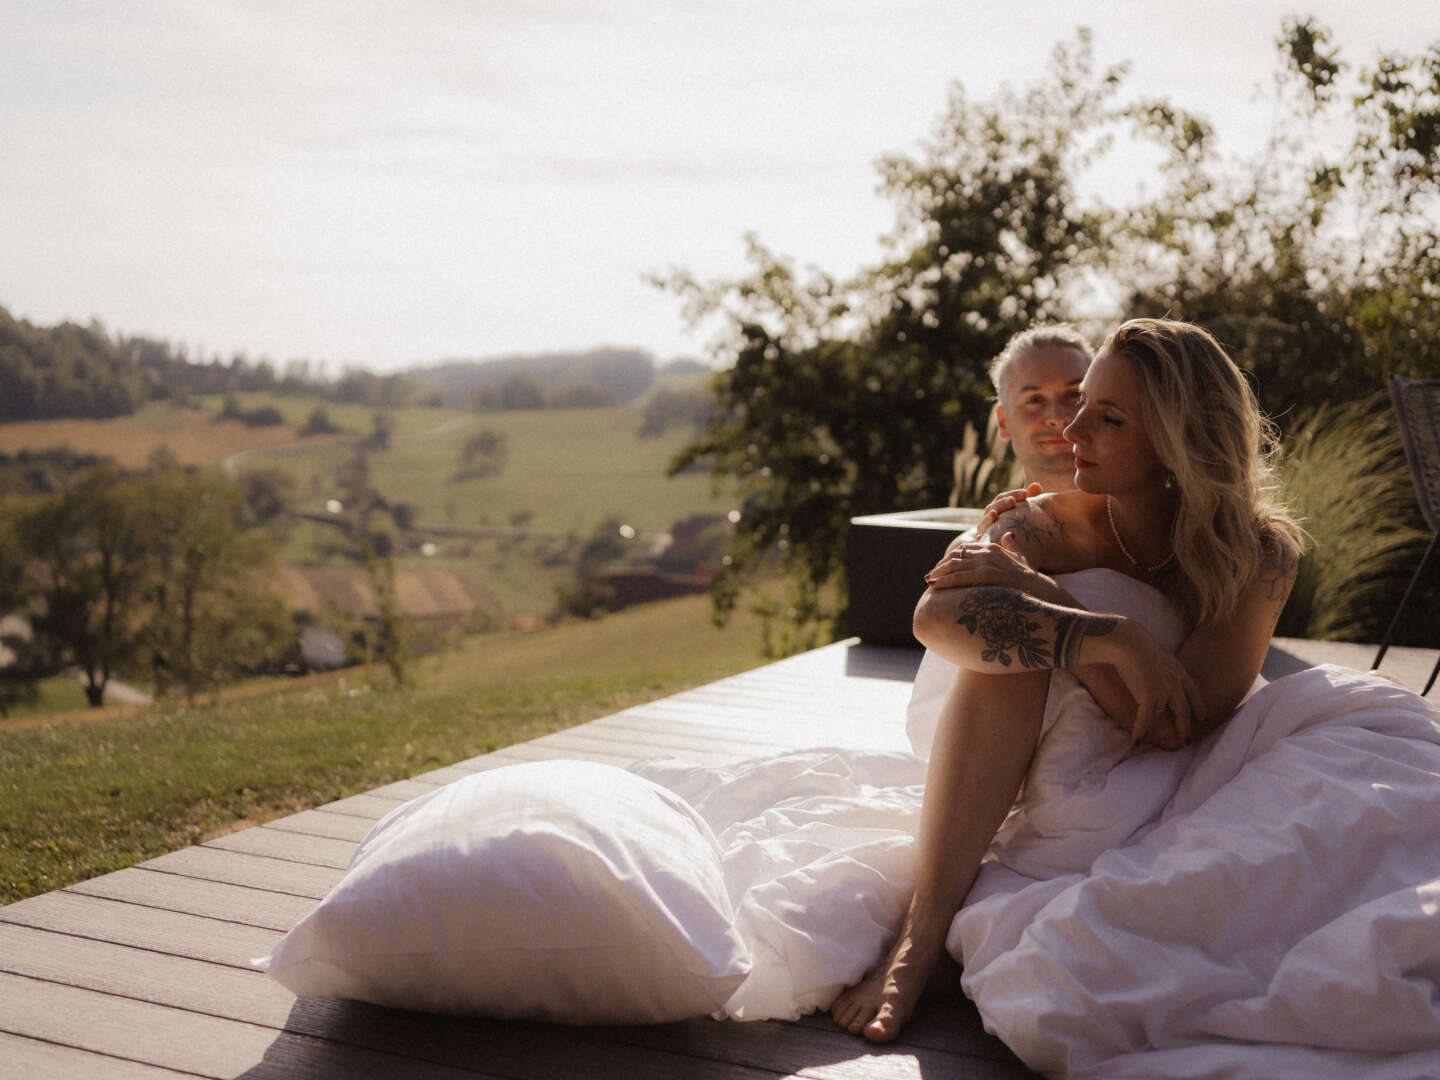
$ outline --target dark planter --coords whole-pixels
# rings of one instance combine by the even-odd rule
[[[923,575],[932,568],[958,533],[977,524],[983,510],[967,508],[939,508],[852,518],[847,555],[849,598],[846,614],[846,633],[870,643],[919,647],[910,630],[914,606],[925,589]]]

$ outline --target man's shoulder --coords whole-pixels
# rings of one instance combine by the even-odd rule
[[[987,539],[998,543],[1002,536],[1010,533],[1014,547],[1034,565],[1048,569],[1065,567],[1088,547],[1091,533],[1090,522],[1095,497],[1080,491],[1042,493],[1001,514],[987,532]]]
[[[1031,497],[999,515],[986,534],[986,538],[995,543],[1007,533],[1012,534],[1016,540],[1031,544],[1062,537],[1066,527],[1066,516],[1064,505],[1055,503],[1056,493],[1047,493]]]

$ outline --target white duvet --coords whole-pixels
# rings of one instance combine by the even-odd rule
[[[1440,1078],[1440,714],[1419,696],[1381,679],[1326,665],[1259,687],[1220,732],[1178,753],[1131,751],[1079,685],[1062,672],[1053,675],[1044,733],[1022,796],[994,844],[971,896],[953,923],[947,945],[964,969],[962,984],[986,1022],[1027,1064],[1046,1075],[1094,1077]],[[882,956],[908,899],[925,764],[916,754],[821,749],[712,769],[651,762],[636,768],[690,800],[717,833],[724,853],[726,883],[755,966],[722,1012],[737,1019],[790,1018],[823,1006]],[[1153,590],[1110,571],[1088,571],[1064,582],[1086,606],[1142,617],[1161,640],[1177,641],[1179,625]],[[918,678],[909,735],[923,755],[937,687],[949,680],[942,666],[927,660]]]

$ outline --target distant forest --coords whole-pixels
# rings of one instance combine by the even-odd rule
[[[111,335],[98,321],[39,326],[17,318],[0,306],[0,421],[72,418],[107,418],[130,414],[148,402],[202,395],[259,392],[308,395],[333,402],[392,409],[420,403],[487,410],[592,407],[629,403],[654,382],[655,364],[650,353],[633,349],[603,349],[580,353],[447,362],[439,366],[386,375],[350,368],[331,380],[306,360],[289,360],[280,370],[269,359],[192,360],[184,347],[151,337]]]

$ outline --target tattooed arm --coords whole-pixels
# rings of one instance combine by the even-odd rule
[[[927,647],[958,666],[988,675],[1016,674],[1039,669],[1091,669],[1107,664],[1117,675],[1133,707],[1126,712],[1132,737],[1138,740],[1160,721],[1172,722],[1182,742],[1188,736],[1192,723],[1202,723],[1205,708],[1198,689],[1181,662],[1158,645],[1144,628],[1125,617],[1056,604],[1004,586],[929,590],[916,609],[914,635]]]

